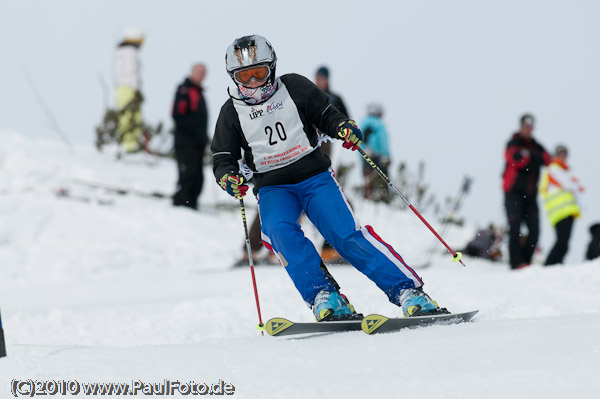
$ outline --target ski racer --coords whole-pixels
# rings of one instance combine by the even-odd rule
[[[291,73],[276,77],[276,53],[268,40],[258,34],[237,38],[226,50],[226,69],[234,83],[228,90],[230,97],[221,108],[212,142],[213,168],[217,183],[233,197],[242,199],[248,189],[247,180],[252,180],[258,201],[263,243],[273,253],[284,267],[307,305],[311,308],[317,321],[325,321],[361,318],[325,271],[319,254],[297,222],[303,211],[326,240],[347,260],[376,284],[388,297],[391,302],[402,308],[405,317],[447,313],[422,290],[423,280],[404,261],[400,255],[369,226],[361,226],[351,210],[330,166],[331,161],[318,145],[321,141],[315,128],[332,138],[341,140],[343,147],[354,151],[360,146],[363,135],[357,124],[332,105],[327,95],[308,79],[300,75]]]

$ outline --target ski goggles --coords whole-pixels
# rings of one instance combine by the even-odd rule
[[[235,71],[233,75],[236,82],[243,85],[249,83],[253,79],[257,81],[262,81],[266,79],[270,76],[270,68],[266,65],[259,65],[253,67],[242,69]]]

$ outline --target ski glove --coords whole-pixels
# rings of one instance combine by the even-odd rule
[[[354,120],[348,120],[339,124],[337,128],[337,132],[338,136],[344,140],[343,147],[347,149],[354,151],[361,145],[362,141],[363,135],[360,129]]]
[[[223,174],[218,183],[221,187],[225,191],[232,196],[238,199],[242,199],[245,195],[249,187],[245,183],[245,179],[238,172],[230,171]]]

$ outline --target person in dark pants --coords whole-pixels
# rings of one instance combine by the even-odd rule
[[[190,74],[178,87],[175,96],[172,113],[175,124],[175,150],[179,175],[176,192],[173,198],[173,206],[183,206],[198,209],[198,198],[201,194],[203,183],[203,157],[207,141],[207,108],[203,93],[202,82],[206,74],[206,67],[202,64],[194,65]]]
[[[330,74],[328,67],[324,66],[320,66],[317,70],[315,74],[314,82],[316,86],[326,93],[329,98],[330,103],[337,108],[340,112],[348,117],[350,117],[344,102],[339,94],[332,92],[331,93],[329,80]],[[324,262],[335,264],[342,264],[347,262],[345,261],[326,239],[322,245],[321,256]],[[332,159],[332,142],[326,141],[321,144],[321,150],[325,152]]]
[[[547,258],[545,265],[551,265],[563,263],[563,260],[568,250],[574,220],[580,216],[581,212],[575,196],[577,192],[583,192],[584,189],[577,178],[571,173],[570,168],[567,164],[567,158],[568,152],[565,146],[559,145],[556,149],[554,158],[548,167],[543,171],[540,186],[540,193],[544,203],[544,207],[550,222],[556,231],[556,241]]]
[[[315,73],[315,77],[314,81],[317,87],[318,87],[326,93],[329,98],[330,103],[334,106],[343,114],[350,117],[346,107],[341,97],[337,94],[330,91],[330,86],[329,81],[330,73],[329,69],[325,66],[320,66]],[[325,142],[321,144],[321,148],[327,155],[331,157],[331,142]]]
[[[596,223],[589,227],[589,230],[592,237],[588,245],[586,253],[586,260],[592,260],[600,256],[600,223]]]
[[[563,263],[564,257],[568,251],[570,239],[574,221],[575,220],[574,216],[569,216],[559,222],[554,226],[556,233],[556,240],[545,262],[545,266],[549,266]]]
[[[526,114],[521,117],[519,131],[513,134],[506,147],[505,154],[505,169],[503,175],[503,190],[505,194],[505,200],[504,204],[507,216],[509,228],[509,255],[511,269],[520,269],[530,265],[539,237],[539,211],[537,201],[538,185],[541,167],[550,163],[551,157],[544,147],[533,138],[534,118],[531,114]],[[527,226],[528,232],[526,239],[521,240],[521,226],[524,222]]]

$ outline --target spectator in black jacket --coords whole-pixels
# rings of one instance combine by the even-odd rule
[[[349,118],[349,114],[343,101],[340,95],[337,94],[330,91],[329,79],[330,73],[329,69],[325,66],[321,66],[316,70],[314,84],[326,93],[329,98],[330,103],[338,109],[343,114]],[[346,262],[332,246],[330,243],[325,240],[322,247],[321,256],[324,262],[338,264]],[[331,158],[332,158],[331,142],[323,142],[321,145],[321,149]],[[332,166],[336,168],[337,164]]]
[[[334,93],[330,91],[329,82],[329,78],[330,74],[329,70],[326,66],[322,66],[317,69],[315,77],[315,84],[328,95],[331,104],[335,106],[342,114],[348,116],[348,113],[344,103],[339,95]]]
[[[503,175],[503,190],[505,194],[505,207],[509,228],[509,255],[511,269],[520,269],[530,265],[539,237],[539,211],[537,201],[538,186],[541,167],[550,163],[551,155],[532,137],[534,126],[534,116],[525,113],[520,120],[520,130],[513,134],[506,147],[505,156],[505,169]],[[522,223],[526,224],[528,231],[527,235],[522,241],[520,232]]]
[[[337,94],[330,91],[329,80],[330,73],[328,68],[326,66],[322,66],[317,69],[314,81],[317,87],[318,87],[326,93],[329,98],[330,103],[336,107],[341,113],[349,117],[349,114],[341,97]],[[324,142],[321,146],[321,148],[327,155],[331,157],[331,142]]]
[[[203,157],[207,141],[207,109],[203,93],[202,82],[206,74],[206,67],[202,64],[195,64],[192,69],[191,73],[177,89],[172,110],[172,114],[175,124],[175,151],[177,160],[179,176],[176,192],[173,198],[173,205],[178,206],[185,206],[198,210],[198,198],[201,193],[203,184]]]

